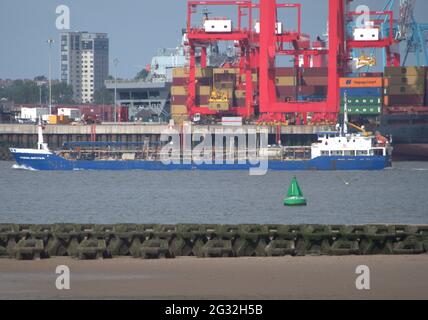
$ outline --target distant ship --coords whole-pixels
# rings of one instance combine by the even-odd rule
[[[428,160],[428,115],[412,114],[407,114],[401,115],[382,115],[380,118],[380,123],[378,128],[376,129],[391,136],[394,149],[394,159],[399,160],[419,160],[424,161]]]
[[[20,168],[32,170],[243,170],[260,169],[285,171],[290,170],[381,170],[391,166],[392,149],[387,141],[382,137],[367,136],[359,134],[348,134],[347,127],[347,114],[345,111],[345,121],[341,129],[336,132],[318,133],[318,140],[309,147],[295,147],[275,146],[259,147],[255,152],[255,157],[260,163],[254,162],[249,149],[236,153],[234,149],[230,154],[225,154],[223,149],[220,155],[215,148],[205,151],[210,161],[200,162],[196,161],[194,155],[187,156],[183,153],[178,153],[176,159],[168,163],[161,160],[169,157],[165,148],[170,142],[152,144],[138,143],[104,142],[82,142],[65,144],[63,150],[56,152],[49,150],[48,146],[43,140],[43,130],[41,122],[38,127],[38,149],[27,149],[11,148],[10,150]]]

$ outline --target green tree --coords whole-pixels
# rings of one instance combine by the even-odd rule
[[[25,80],[16,80],[12,82],[12,84],[0,90],[0,96],[5,98],[18,104],[35,104],[39,103],[40,97],[40,88],[37,83],[39,81],[46,81],[45,77],[42,76],[36,77],[35,81]],[[52,84],[52,102],[55,104],[70,104],[74,103],[73,98],[73,92],[72,87],[62,82],[57,82]],[[48,84],[41,86],[42,92],[42,102],[46,102],[48,100],[49,92]]]
[[[41,76],[36,76],[34,79],[34,81],[48,81],[47,77],[43,75],[39,75]]]
[[[104,104],[102,105],[113,104],[114,102],[114,94],[109,90],[105,87],[102,87],[102,88],[95,91],[94,94],[94,103],[97,104]]]
[[[52,100],[54,104],[71,104],[75,103],[73,99],[73,90],[72,86],[64,82],[60,82],[52,85]]]
[[[39,89],[37,85],[34,81],[22,80],[15,80],[11,85],[5,88],[6,92],[6,98],[11,101],[14,101],[15,103],[24,104],[37,103],[39,100]]]

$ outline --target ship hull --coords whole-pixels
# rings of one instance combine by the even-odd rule
[[[175,163],[165,164],[160,161],[151,161],[143,160],[129,161],[121,160],[103,161],[69,160],[50,152],[45,154],[26,152],[22,153],[17,149],[12,149],[11,151],[18,165],[24,168],[43,171],[61,170],[62,171],[85,170],[149,170],[153,171],[158,170],[223,170],[227,171],[238,170],[248,170],[252,168],[265,168],[259,164],[254,165],[249,163],[237,164],[218,163],[208,164],[197,164]],[[338,157],[320,157],[309,160],[301,160],[281,161],[269,160],[267,169],[275,171],[318,170],[328,171],[329,170],[380,170],[384,169],[390,165],[390,158],[382,156],[367,156],[347,157],[336,156]]]
[[[428,115],[406,114],[401,115],[383,115],[380,119],[380,126],[378,127],[369,128],[373,131],[380,131],[384,135],[391,136],[394,149],[394,153],[393,157],[394,161],[413,161],[415,160],[424,161],[428,160]]]
[[[428,161],[428,143],[426,144],[395,144],[394,147],[394,160],[405,161]]]

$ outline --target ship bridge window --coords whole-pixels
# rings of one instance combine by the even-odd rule
[[[368,155],[368,151],[366,150],[359,150],[356,152],[357,156],[364,156]]]
[[[152,98],[160,97],[160,92],[158,91],[149,91],[149,97]]]
[[[332,156],[339,156],[343,155],[343,151],[339,150],[332,150],[331,153]]]
[[[355,156],[356,154],[357,153],[353,150],[346,150],[345,152],[344,150],[344,155],[347,156]]]
[[[370,155],[377,156],[382,156],[384,154],[382,149],[373,149],[371,150],[370,151]]]
[[[330,154],[330,152],[328,151],[321,151],[321,155],[324,156],[329,156]]]
[[[132,92],[132,99],[142,99],[140,100],[148,99],[148,93],[146,92]]]

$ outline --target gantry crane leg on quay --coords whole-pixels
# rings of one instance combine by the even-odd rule
[[[374,39],[361,38],[349,35],[348,26],[356,30],[353,20],[362,13],[349,10],[353,0],[323,0],[328,6],[328,48],[314,48],[308,35],[302,33],[301,4],[284,3],[278,0],[261,0],[256,3],[251,0],[227,1],[200,1],[190,0],[188,4],[187,31],[189,55],[189,77],[187,85],[187,106],[189,116],[202,115],[218,115],[219,111],[211,110],[205,106],[197,105],[196,52],[201,47],[200,68],[206,68],[206,48],[212,44],[222,41],[233,41],[235,46],[239,51],[239,61],[235,66],[239,71],[239,88],[245,91],[245,105],[231,107],[224,115],[240,116],[246,119],[253,118],[258,111],[258,124],[283,125],[286,121],[285,114],[295,114],[306,123],[307,115],[311,113],[312,123],[336,124],[340,108],[340,91],[339,80],[352,72],[350,64],[353,60],[352,55],[359,50],[369,49],[373,50],[380,49],[384,51],[384,66],[400,66],[401,58],[395,47],[405,39],[397,37],[397,28],[402,31],[412,17],[402,14],[407,7],[413,8],[415,0],[401,0],[400,4],[401,16],[397,24],[390,0],[382,11],[368,11],[368,17],[375,17],[369,26],[364,26],[369,30],[377,30],[380,34]],[[317,57],[324,56],[328,58],[328,87],[325,101],[301,101],[278,101],[276,93],[276,63],[279,56],[289,56],[293,58],[296,78],[302,68],[312,68],[310,61]],[[235,7],[237,11],[237,27],[226,30],[216,30],[208,31],[202,27],[192,26],[192,17],[197,11],[197,7],[221,6]],[[282,30],[279,19],[279,10],[289,10],[297,8],[297,31]],[[253,71],[258,74],[258,87],[251,80]],[[258,26],[252,22],[259,10],[259,19]],[[414,37],[418,36],[417,30],[413,32]],[[205,19],[209,19],[207,13]],[[204,21],[216,21],[213,19]],[[241,81],[245,77],[246,81]]]

